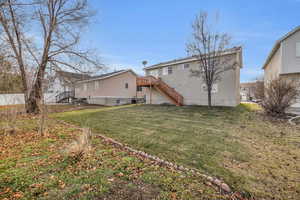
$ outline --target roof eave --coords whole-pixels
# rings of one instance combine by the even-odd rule
[[[198,59],[195,57],[189,57],[185,59],[181,59],[168,62],[165,63],[157,64],[147,67],[143,68],[143,70],[156,69],[162,67],[168,66],[176,64],[180,64],[193,61],[197,61]],[[234,53],[242,52],[242,47],[239,46],[224,52],[224,54],[222,54],[222,56],[227,55],[236,54]],[[241,59],[241,69],[242,67],[242,57]]]
[[[274,55],[279,48],[282,42],[297,32],[300,31],[300,26],[298,26],[291,31],[286,34],[278,40],[276,42],[271,52],[267,58],[266,61],[263,66],[262,69],[265,69],[266,67],[267,66]]]
[[[265,62],[262,68],[263,69],[265,69],[275,54],[280,47],[282,41],[277,41],[272,49]]]
[[[76,84],[89,82],[93,81],[106,79],[112,77],[128,72],[130,72],[136,76],[138,75],[132,70],[130,69],[127,70],[125,70],[118,73],[113,74],[108,76],[96,78],[94,79],[90,79],[76,82]]]

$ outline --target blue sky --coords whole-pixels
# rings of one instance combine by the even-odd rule
[[[248,1],[242,0],[153,0],[91,0],[91,8],[97,12],[84,37],[85,42],[94,48],[96,48],[103,63],[107,65],[111,70],[127,68],[131,68],[140,74],[143,74],[141,61],[147,60],[149,65],[186,56],[185,45],[191,34],[191,24],[196,14],[201,11],[205,11],[212,15],[218,12],[220,16],[219,30],[230,34],[233,38],[233,45],[242,45],[243,51],[244,67],[241,72],[241,82],[253,80],[262,73],[261,67],[274,44],[275,41],[295,27],[300,25],[300,0],[269,0],[267,1],[257,0]]]

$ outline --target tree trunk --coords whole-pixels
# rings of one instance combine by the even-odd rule
[[[41,100],[41,99],[40,95],[36,94],[39,92],[35,90],[37,89],[33,89],[26,103],[26,112],[32,114],[38,114],[40,113],[40,109],[39,104]]]
[[[41,112],[40,105],[41,105],[42,97],[42,83],[44,78],[45,64],[41,66],[40,66],[38,71],[37,76],[31,91],[29,95],[28,101],[26,102],[27,106],[26,111],[27,113],[38,114]]]
[[[208,88],[208,107],[211,108],[212,107],[211,102],[211,88]]]

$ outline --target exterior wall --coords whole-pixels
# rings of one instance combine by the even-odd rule
[[[74,91],[74,88],[71,87],[66,85],[63,80],[62,78],[56,77],[47,90],[47,94],[48,93],[52,94],[52,97],[53,95],[55,100],[55,96],[63,92],[68,91]]]
[[[274,55],[266,67],[265,66],[264,73],[264,83],[266,84],[270,81],[274,79],[278,78],[281,71],[281,62],[282,64],[281,57],[281,48],[279,48]]]
[[[241,99],[243,101],[250,101],[255,100],[255,91],[257,83],[258,82],[250,82],[246,83],[242,83],[239,85],[241,85],[240,89]]]
[[[136,76],[130,72],[126,72],[115,76],[99,80],[90,81],[86,82],[81,82],[76,85],[75,92],[75,97],[78,98],[99,97],[116,97],[131,98],[136,96]],[[128,83],[128,88],[124,88],[126,83]],[[86,86],[86,90],[85,90],[84,86],[85,84]],[[98,88],[96,85],[94,84],[98,84]]]
[[[77,83],[75,89],[75,98],[87,98],[88,103],[94,104],[109,105],[113,105],[126,104],[131,103],[131,98],[137,97],[139,98],[143,97],[144,92],[137,92],[136,88],[136,75],[130,72],[126,72],[121,74],[110,77],[103,79],[84,82]],[[126,83],[128,84],[128,88],[124,88]]]
[[[0,105],[10,105],[25,104],[25,101],[24,94],[0,94]],[[44,99],[45,103],[49,104],[54,103],[55,103],[55,94],[51,93],[44,93]]]
[[[186,69],[183,68],[183,64],[171,65],[173,69],[173,73],[168,75],[160,74],[159,77],[170,86],[172,87],[184,97],[184,105],[208,105],[207,92],[203,90],[204,81],[199,77],[191,76],[191,69],[197,70],[199,63],[196,61],[194,61],[189,63],[190,68]],[[239,73],[240,69],[238,66],[235,70],[231,70],[227,71],[222,74],[222,79],[216,83],[217,87],[217,92],[212,94],[212,105],[219,106],[237,106],[240,102],[240,96]],[[155,104],[167,103],[171,103],[171,101],[160,93],[154,89],[152,89],[152,103]],[[233,63],[237,58],[236,54],[232,54],[230,58],[226,57],[226,59],[230,59]],[[146,70],[146,74],[153,74],[152,69]],[[150,103],[149,98],[150,92],[147,92],[147,103]],[[159,71],[165,71],[163,69]]]
[[[90,104],[106,105],[109,106],[121,105],[130,104],[132,103],[132,98],[122,98],[106,97],[92,97],[88,99],[87,98],[87,102]]]
[[[151,88],[151,101],[150,98],[150,88],[145,88],[146,92],[146,104],[173,104],[170,99],[165,96],[155,89],[153,88]]]
[[[300,73],[300,57],[297,57],[296,54],[296,43],[299,42],[300,42],[300,31],[299,31],[286,38],[282,43],[282,72],[280,72],[284,74],[287,73]]]

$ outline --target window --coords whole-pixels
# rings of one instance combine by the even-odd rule
[[[165,66],[162,70],[162,74],[164,75],[168,75],[168,68],[166,67]]]
[[[98,89],[100,85],[100,82],[99,81],[95,81],[95,89]]]
[[[173,73],[173,69],[170,65],[170,67],[168,67],[168,74],[172,74]]]
[[[137,91],[140,92],[142,91],[142,87],[141,86],[137,86]]]
[[[191,66],[187,63],[183,64],[183,69],[187,69]]]
[[[128,83],[125,83],[125,87],[127,90],[129,86]]]
[[[158,70],[158,76],[162,76],[162,68],[161,68],[159,69]]]
[[[217,84],[213,84],[212,88],[211,93],[217,93],[218,91],[218,85]],[[203,92],[207,92],[207,88],[206,84],[203,84],[202,86],[202,90]]]
[[[300,57],[300,42],[297,42],[296,45],[296,57]]]

